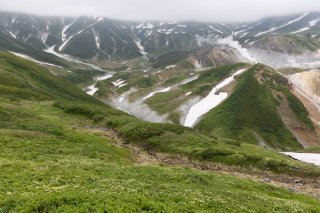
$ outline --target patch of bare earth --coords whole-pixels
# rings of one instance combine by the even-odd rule
[[[317,146],[320,146],[320,139],[316,131],[310,129],[303,123],[298,119],[290,107],[286,98],[280,92],[276,93],[274,92],[275,97],[281,97],[281,100],[279,100],[279,104],[278,108],[277,108],[282,120],[286,126],[293,134],[296,137],[300,144],[302,144],[305,148]]]
[[[176,154],[161,153],[152,151],[136,145],[127,143],[112,130],[105,128],[101,128],[90,126],[83,128],[83,130],[102,134],[106,137],[112,139],[114,142],[115,146],[122,148],[126,148],[130,150],[133,156],[134,164],[141,166],[151,166],[164,165],[174,167],[181,167],[214,172],[218,172],[222,174],[231,175],[239,178],[253,180],[253,181],[262,182],[286,189],[297,193],[308,194],[320,200],[320,178],[305,178],[290,176],[283,174],[278,174],[268,171],[263,171],[253,168],[247,169],[235,166],[230,166],[222,164],[210,162],[191,160],[184,156]]]

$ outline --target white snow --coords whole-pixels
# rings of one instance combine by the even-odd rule
[[[88,89],[87,94],[92,96],[93,95],[98,91],[98,88],[94,87],[96,86],[96,83],[88,87]]]
[[[197,75],[195,76],[194,76],[188,79],[186,79],[179,84],[182,85],[183,85],[193,81],[197,79],[198,79],[199,76]]]
[[[239,37],[242,38],[248,34],[247,32],[245,33],[244,33]]]
[[[195,63],[194,61],[193,65],[197,71],[198,70],[204,69],[203,68],[202,64],[198,61],[200,60],[195,60]]]
[[[192,92],[188,92],[184,95],[186,96],[189,96]]]
[[[8,31],[11,36],[16,39],[16,35],[9,31]]]
[[[99,50],[100,48],[99,37],[97,36],[93,37],[95,38],[96,45]]]
[[[219,90],[229,84],[233,81],[235,76],[239,75],[245,71],[247,70],[245,69],[240,69],[231,76],[227,78],[220,83],[212,89],[208,96],[207,96],[197,103],[191,107],[188,113],[184,123],[184,126],[191,127],[196,123],[199,118],[200,117],[208,112],[212,109],[217,106],[224,100],[229,96],[226,92],[221,92],[218,94],[216,94],[218,90]]]
[[[276,31],[277,30],[292,24],[293,23],[294,23],[302,19],[310,13],[308,12],[309,13],[305,13],[299,17],[291,21],[290,21],[287,23],[278,27],[274,27],[266,31],[262,32],[259,33],[255,35],[256,37],[267,33]]]
[[[64,26],[62,30],[62,41],[65,41],[67,36],[65,32],[69,29],[69,27],[73,25],[77,20],[76,18],[75,20],[68,25]]]
[[[57,52],[54,50],[55,46],[53,46],[45,50],[44,51],[55,55],[67,61],[71,62],[85,65],[97,70],[104,71],[106,72],[107,71],[103,69],[96,65],[88,63],[86,63],[70,56],[65,54],[61,54]]]
[[[152,33],[152,31],[149,31],[145,36],[145,38],[149,37]]]
[[[282,152],[283,154],[293,157],[295,159],[305,162],[315,164],[315,165],[319,165],[320,167],[320,154],[318,153],[302,153],[286,152]]]
[[[143,46],[141,45],[141,41],[135,41],[135,42],[137,46],[140,51],[140,52],[146,60],[148,60],[147,55],[148,54],[145,50]]]
[[[143,101],[153,96],[157,93],[162,93],[170,91],[172,87],[169,87],[162,89],[151,93],[146,96],[143,98],[142,99]]]
[[[125,81],[121,79],[119,79],[116,81],[111,83],[116,87],[120,87],[119,86],[125,83]]]
[[[212,26],[210,26],[208,27],[215,31],[219,33],[224,34],[223,32],[217,29]]]
[[[309,22],[309,26],[312,27],[316,25],[320,20],[320,18],[318,19],[316,19]]]
[[[120,103],[124,100],[124,96],[120,96],[118,100]]]
[[[99,22],[103,20],[103,18],[98,18],[94,23],[88,26],[87,26],[75,34],[71,35],[68,39],[64,41],[62,45],[59,47],[59,51],[61,52],[66,45],[71,39],[80,34],[87,29],[93,26]]]
[[[98,88],[96,88],[96,84],[100,81],[102,81],[110,78],[114,75],[111,73],[107,73],[104,75],[96,78],[96,79],[95,83],[87,88],[89,90],[86,93],[92,96],[98,91]]]
[[[19,53],[13,52],[9,52],[19,57],[29,60],[41,65],[45,65],[57,67],[61,68],[63,67],[54,64],[48,63],[41,61],[35,59],[29,56]]]
[[[61,52],[70,40],[76,36],[82,33],[86,28],[83,29],[75,34],[70,36],[67,40],[65,40],[59,48],[60,53]]]
[[[249,46],[251,46],[256,42],[254,41],[252,42],[251,43],[250,41]]]
[[[176,65],[171,65],[164,67],[167,69],[171,69],[176,67]]]
[[[149,23],[142,23],[136,26],[136,29],[141,29],[139,28],[146,29],[150,29],[154,28],[154,25],[152,23],[148,22]]]
[[[302,28],[298,30],[291,33],[292,34],[294,34],[306,31],[310,29],[309,27],[305,27],[303,28]]]
[[[227,45],[238,50],[241,55],[246,59],[251,62],[256,63],[257,63],[257,59],[250,55],[247,49],[242,47],[238,41],[233,40],[233,36],[232,35],[222,39],[218,39],[217,42],[218,44]]]

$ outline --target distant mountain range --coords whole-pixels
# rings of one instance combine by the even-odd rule
[[[320,13],[316,12],[277,17],[271,17],[248,23],[209,23],[187,22],[138,22],[118,21],[100,17],[45,17],[16,13],[0,12],[0,29],[2,33],[6,35],[28,44],[39,50],[43,50],[53,47],[56,52],[66,54],[83,59],[87,59],[98,58],[98,60],[105,60],[132,59],[146,55],[155,56],[176,51],[189,51],[201,47],[206,44],[217,44],[219,40],[231,36],[245,48],[254,53],[264,60],[262,56],[266,51],[269,52],[293,54],[301,54],[307,52],[313,52],[320,48]]]

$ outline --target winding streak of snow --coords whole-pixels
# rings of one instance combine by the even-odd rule
[[[211,26],[208,27],[215,31],[219,33],[224,34],[223,32]]]
[[[145,52],[145,51],[144,47],[141,45],[141,41],[135,41],[135,42],[137,46],[140,51],[140,52],[146,60],[148,60],[147,55],[149,53]]]
[[[16,35],[9,31],[10,35],[14,38],[16,39]]]
[[[311,163],[317,165],[319,165],[320,167],[320,154],[318,153],[302,153],[286,152],[281,152],[284,154],[292,157],[296,159],[304,162]]]
[[[149,94],[143,98],[141,99],[144,100],[145,100],[153,96],[157,93],[161,93],[170,91],[172,87],[169,87],[165,88],[161,90],[156,91]]]
[[[59,51],[62,51],[63,49],[70,40],[76,36],[80,34],[85,30],[93,26],[99,22],[103,20],[103,18],[98,18],[94,23],[86,27],[75,34],[70,36],[67,40],[66,39],[60,47],[59,46]]]
[[[241,55],[245,58],[251,62],[256,63],[257,63],[257,59],[250,55],[247,49],[242,47],[239,43],[238,41],[233,40],[233,36],[232,35],[225,38],[217,40],[217,43],[220,44],[229,46],[238,50]]]
[[[63,49],[70,40],[76,36],[82,33],[82,32],[87,28],[83,29],[75,34],[71,36],[66,40],[65,40],[59,48],[59,51],[62,51]]]
[[[67,61],[71,62],[85,65],[90,67],[96,70],[102,71],[106,71],[105,72],[107,71],[103,69],[98,66],[93,64],[87,63],[84,62],[74,58],[70,56],[65,54],[61,54],[57,52],[54,50],[55,46],[53,46],[43,51],[50,53]]]
[[[305,27],[303,28],[302,28],[298,30],[291,33],[292,34],[294,34],[306,31],[310,29],[309,27]]]
[[[197,75],[195,76],[194,76],[181,82],[180,85],[183,85],[193,81],[197,79],[198,79],[199,76]]]
[[[235,76],[239,75],[245,71],[247,70],[245,69],[240,69],[231,76],[227,78],[220,83],[212,89],[208,96],[207,96],[197,103],[191,107],[188,113],[185,121],[184,126],[191,127],[196,123],[199,118],[200,117],[208,112],[212,109],[217,106],[224,100],[228,97],[228,93],[224,92],[220,92],[219,94],[216,94],[217,91],[229,84],[233,81]]]
[[[48,63],[41,61],[35,59],[29,56],[19,53],[13,52],[9,52],[17,56],[31,61],[41,65],[45,65],[57,67],[61,68],[63,67],[54,64]]]
[[[293,23],[294,23],[302,19],[310,13],[308,12],[309,13],[305,13],[301,16],[291,21],[290,21],[287,23],[278,27],[274,27],[266,31],[262,32],[259,33],[255,35],[255,37],[271,32],[273,32],[277,30],[292,24]]]
[[[62,41],[65,41],[67,36],[65,33],[71,25],[72,25],[78,20],[76,19],[68,25],[64,26],[62,32]]]

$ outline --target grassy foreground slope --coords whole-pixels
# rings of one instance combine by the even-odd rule
[[[259,140],[271,147],[284,150],[295,150],[303,148],[296,139],[286,127],[282,120],[277,108],[281,102],[288,102],[289,108],[302,123],[309,129],[314,129],[313,125],[308,116],[308,112],[300,101],[290,91],[287,80],[273,70],[262,65],[256,65],[247,71],[239,77],[237,85],[233,92],[227,100],[217,107],[212,110],[200,121],[196,127],[202,132],[209,132],[220,136],[248,142],[255,144]]]
[[[81,91],[71,84],[67,87],[61,86],[56,76],[47,71],[46,76],[60,85],[56,87],[45,88],[45,99],[40,95],[28,97],[26,93],[18,96],[13,89],[1,92],[0,101],[0,183],[0,212],[105,212],[240,212],[320,212],[318,200],[269,185],[222,174],[178,167],[172,167],[157,165],[142,166],[135,163],[135,155],[127,149],[116,146],[114,140],[99,132],[94,132],[84,127],[90,125],[113,128],[126,142],[139,144],[151,148],[156,146],[159,151],[178,152],[186,154],[195,150],[205,150],[210,146],[212,150],[224,150],[233,149],[243,153],[249,148],[261,152],[263,160],[274,159],[287,165],[287,169],[299,166],[305,175],[319,175],[319,170],[314,167],[303,164],[298,164],[286,157],[250,144],[240,144],[235,141],[215,138],[216,143],[207,136],[198,134],[190,129],[172,125],[161,125],[142,122],[128,115],[98,103],[85,94],[79,95]],[[38,89],[45,81],[41,78],[32,78],[22,70],[38,70],[43,68],[16,57],[15,63],[23,63],[23,69],[7,69],[7,74],[19,70],[32,86],[36,84]],[[15,57],[10,55],[9,59],[2,56],[0,71],[11,66]],[[234,153],[234,160],[230,159],[230,164],[234,165],[235,160],[241,159],[241,155]],[[247,166],[256,166],[252,162],[248,161]],[[1,81],[0,86],[9,86]],[[40,90],[35,90],[38,94],[42,94]],[[74,97],[74,101],[65,101]],[[225,152],[226,157],[232,154]],[[207,159],[215,161],[215,157]]]

